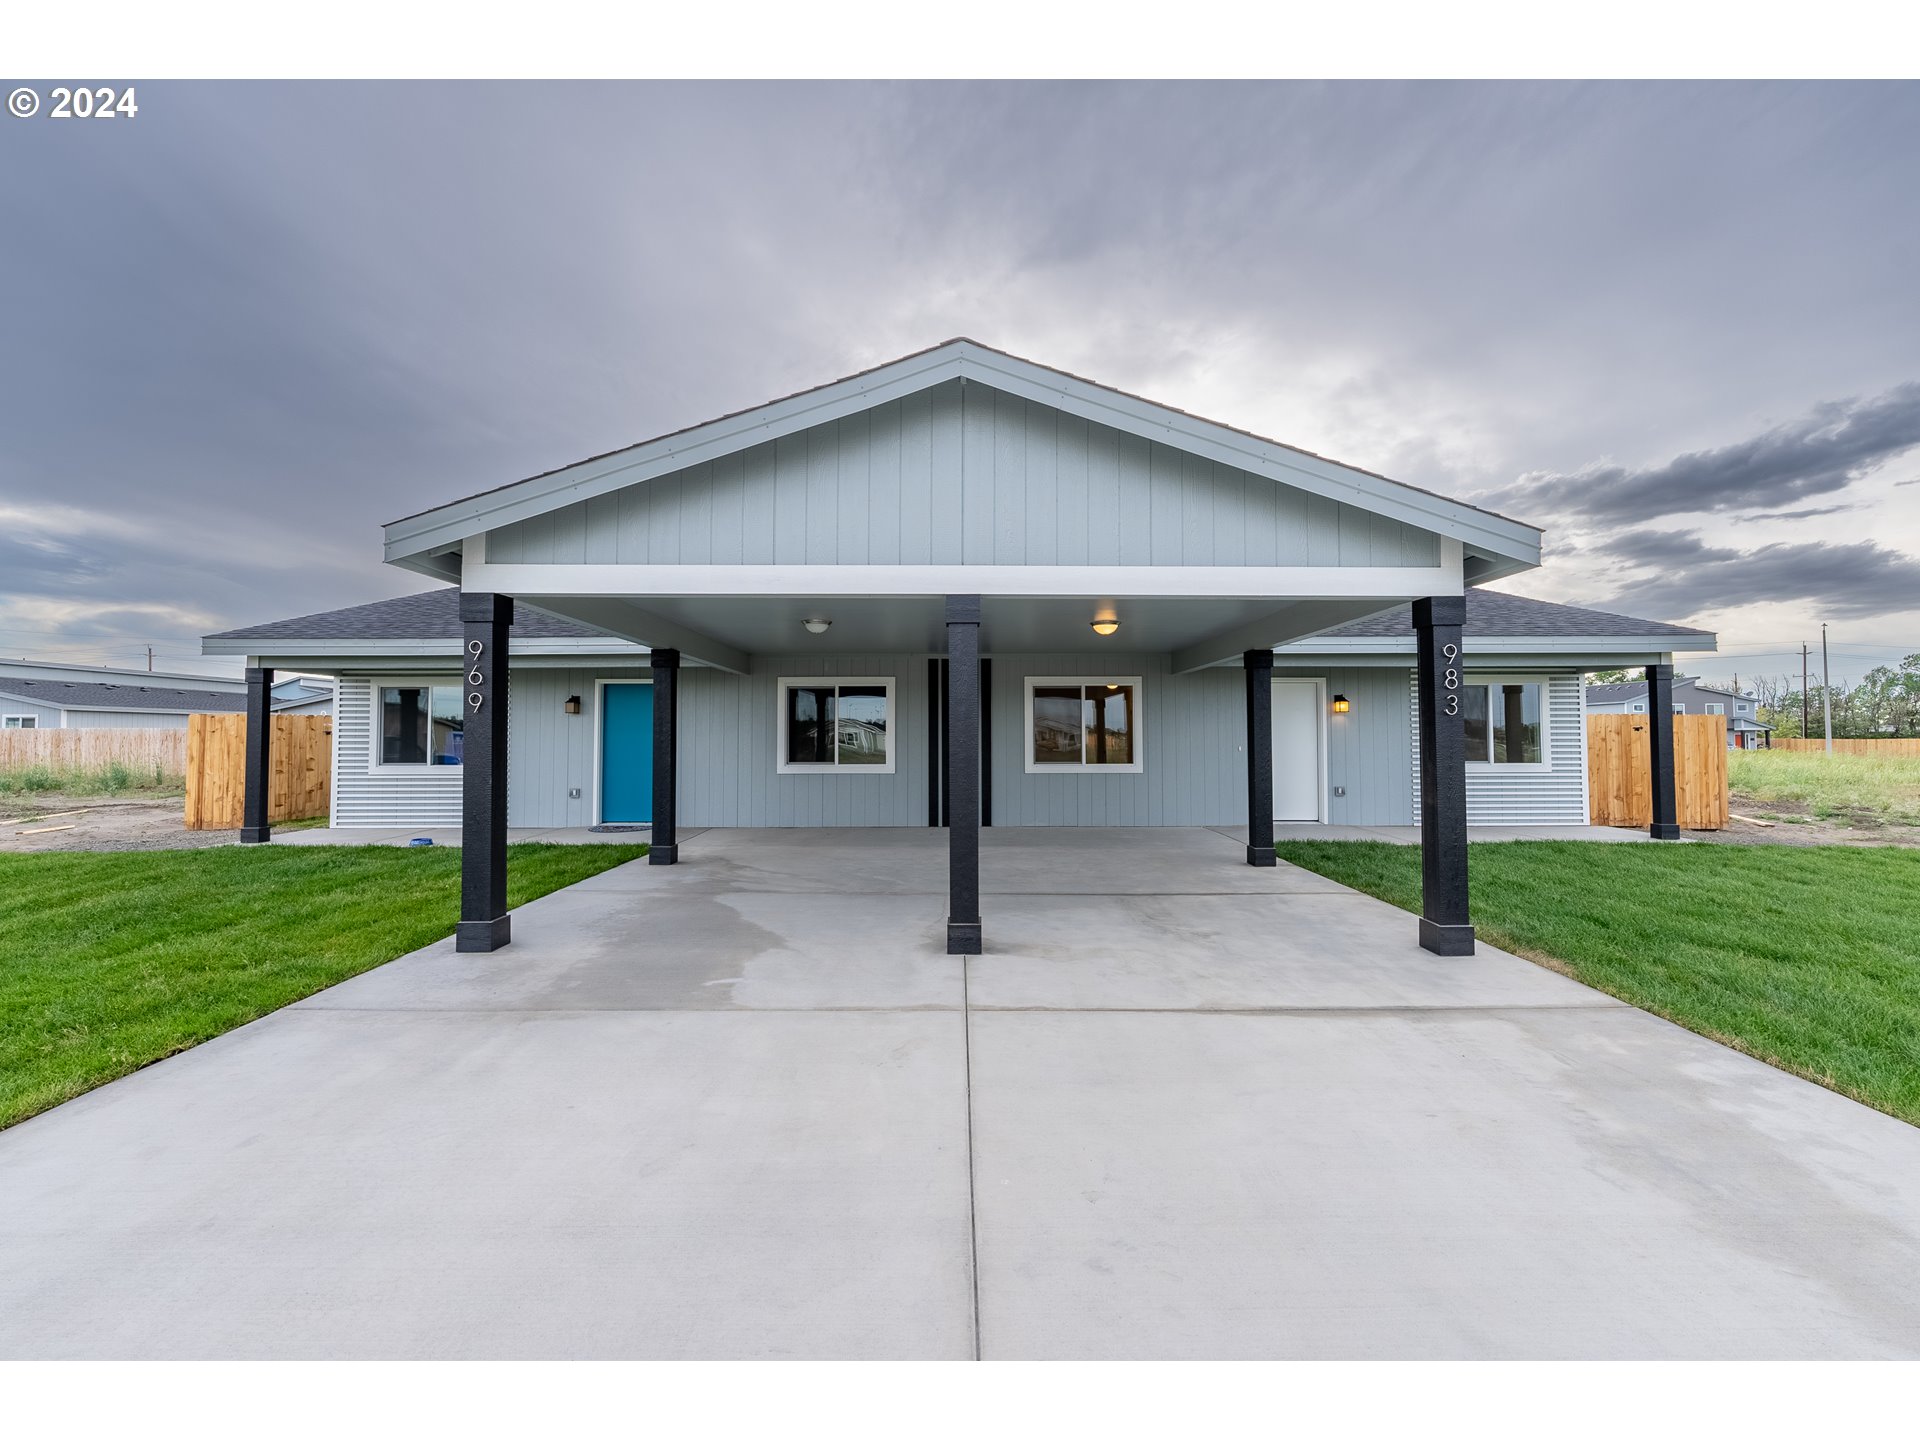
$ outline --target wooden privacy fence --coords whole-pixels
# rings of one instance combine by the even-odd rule
[[[1880,757],[1920,757],[1920,738],[1883,738],[1837,739],[1833,740],[1833,751],[1837,754],[1866,755]],[[1825,752],[1825,738],[1775,738],[1771,743],[1772,749],[1805,752]]]
[[[188,829],[234,829],[243,825],[247,718],[244,714],[193,714],[186,731],[186,787],[185,824]],[[273,715],[271,719],[270,750],[271,776],[268,822],[275,823],[324,815],[329,812],[332,719],[328,716]]]
[[[118,763],[133,771],[136,779],[151,779],[155,769],[168,776],[179,777],[186,769],[187,733],[184,729],[134,728],[49,729],[0,730],[0,773],[42,766],[58,770],[91,770]]]
[[[1649,716],[1628,714],[1597,714],[1587,716],[1590,818],[1594,825],[1637,827],[1651,825]],[[1677,822],[1682,829],[1705,830],[1725,828],[1728,822],[1728,801],[1725,717],[1719,715],[1673,715]]]

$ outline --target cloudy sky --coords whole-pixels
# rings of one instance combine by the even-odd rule
[[[191,668],[201,632],[403,593],[422,582],[379,564],[379,524],[399,515],[763,400],[960,333],[1545,526],[1549,563],[1510,589],[1718,629],[1727,658],[1699,663],[1708,674],[1776,672],[1829,621],[1838,679],[1920,646],[1920,200],[1912,155],[1920,88],[1909,85],[440,85],[142,84],[137,118],[105,122],[0,119],[0,653],[139,665],[151,643],[165,668]]]

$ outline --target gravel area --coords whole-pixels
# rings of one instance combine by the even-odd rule
[[[135,799],[79,798],[39,794],[0,797],[0,853],[41,853],[59,851],[123,851],[200,848],[236,843],[238,830],[189,831],[184,825],[184,801],[180,798]]]

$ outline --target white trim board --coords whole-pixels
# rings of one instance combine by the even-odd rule
[[[933,598],[956,594],[1025,598],[1145,598],[1380,599],[1387,604],[1404,603],[1405,597],[1463,594],[1460,553],[1457,545],[1434,567],[1062,566],[972,565],[783,565],[502,564],[469,558],[463,569],[463,589],[515,595],[537,606],[541,597],[694,598],[734,597]]]

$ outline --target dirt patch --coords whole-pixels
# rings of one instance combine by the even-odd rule
[[[42,853],[60,851],[129,851],[210,847],[237,842],[238,830],[189,831],[184,827],[184,801],[179,797],[148,799],[71,798],[42,793],[30,797],[14,796],[0,797],[0,853]]]
[[[1920,847],[1920,826],[1882,822],[1865,812],[1852,818],[1815,816],[1805,805],[1788,801],[1759,802],[1736,795],[1732,795],[1731,812],[1749,819],[1732,819],[1725,831],[1689,832],[1690,837],[1725,844],[1806,846],[1827,845]],[[1748,823],[1755,820],[1773,822],[1767,825]]]

